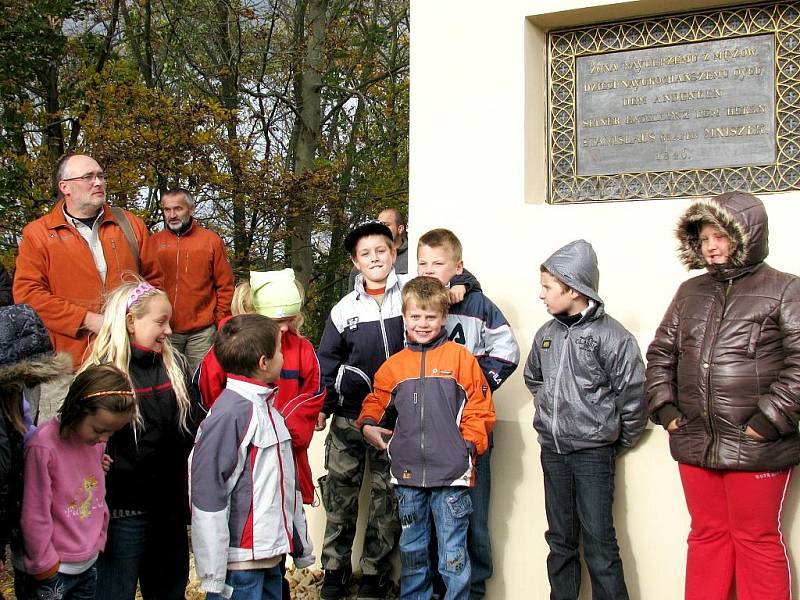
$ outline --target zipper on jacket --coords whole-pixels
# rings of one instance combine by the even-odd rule
[[[177,309],[178,293],[178,282],[180,278],[180,246],[181,236],[176,236],[176,271],[175,288],[173,300],[172,299],[173,310]]]
[[[425,445],[425,436],[424,417],[425,407],[424,396],[425,384],[424,380],[425,376],[425,355],[427,351],[423,346],[421,354],[420,379],[419,379],[421,388],[420,399],[421,403],[420,412],[421,449],[422,467],[422,488],[427,487],[426,478],[426,470]],[[415,395],[415,404],[416,402],[416,393]]]
[[[389,350],[388,340],[386,332],[382,309],[382,303],[378,304],[379,314],[379,320],[383,343],[384,345],[385,358],[387,359],[390,357]],[[384,295],[384,301],[387,299]]]
[[[556,449],[556,452],[560,454],[561,452],[556,433],[558,412],[558,395],[561,376],[563,369],[564,359],[567,353],[566,343],[562,348],[561,354],[559,358],[559,363],[554,384],[553,403],[553,414],[551,428],[551,434],[553,438]],[[564,337],[565,341],[569,339],[570,328],[568,326]]]
[[[284,468],[282,456],[280,450],[280,443],[279,441],[276,448],[279,467],[280,494],[281,502],[281,513],[283,520],[283,526],[287,539],[290,550],[294,551],[294,538],[288,524],[288,520],[286,512],[286,500],[284,474]],[[266,403],[266,412],[276,439],[278,438],[277,430],[270,405]]]
[[[725,317],[729,295],[732,285],[733,280],[729,279],[725,288],[724,299],[720,318],[714,334],[714,338],[707,366],[707,391],[706,406],[709,429],[711,436],[711,443],[707,458],[708,467],[715,468],[717,463],[717,448],[719,441],[716,429],[714,425],[714,393],[712,376],[713,362],[711,359],[714,355],[713,351],[717,342],[720,328]]]
[[[116,241],[112,239],[111,242],[117,267],[117,271],[122,275],[122,267],[119,258],[116,243]],[[106,279],[108,276],[108,269],[106,265]],[[99,231],[98,233],[98,242],[99,240]],[[101,245],[101,252],[102,250],[102,243]],[[105,282],[104,285],[105,288]]]

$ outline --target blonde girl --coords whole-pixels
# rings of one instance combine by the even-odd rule
[[[24,572],[15,571],[16,596],[21,600],[52,598],[81,600],[94,597],[97,574],[95,564],[105,544],[109,515],[105,499],[105,476],[102,465],[104,448],[111,435],[136,418],[137,406],[131,383],[126,374],[112,365],[95,365],[81,372],[71,385],[57,417],[41,425],[30,439],[25,450],[25,481],[21,520],[24,550],[23,555]]]
[[[188,513],[187,488],[187,461],[196,430],[191,413],[192,402],[183,357],[174,351],[169,341],[172,308],[166,294],[143,281],[123,284],[111,293],[105,306],[103,323],[83,370],[94,364],[112,363],[131,377],[139,401],[140,421],[136,427],[126,426],[110,438],[107,452],[112,461],[107,480],[107,499],[111,516],[107,546],[98,563],[98,581],[96,599],[101,600],[134,600],[138,582],[144,599],[183,600],[189,569],[187,529]]]

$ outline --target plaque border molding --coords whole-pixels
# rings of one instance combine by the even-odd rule
[[[641,200],[708,196],[734,190],[756,193],[769,193],[800,189],[800,2],[792,0],[669,15],[552,31],[547,35],[548,71],[548,202],[552,204]],[[772,33],[775,37],[776,162],[769,165],[643,172],[584,176],[577,175],[576,128],[576,58],[613,52],[735,38]]]

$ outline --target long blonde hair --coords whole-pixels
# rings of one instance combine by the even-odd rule
[[[138,278],[134,281],[120,285],[109,295],[104,307],[104,316],[103,323],[95,340],[88,358],[82,363],[79,373],[94,365],[110,363],[129,375],[129,364],[131,356],[130,339],[127,327],[126,315],[130,313],[135,320],[148,313],[148,306],[152,298],[159,296],[169,301],[165,292],[155,288],[145,291],[136,297],[128,308],[128,303],[132,293],[143,280]],[[190,402],[185,380],[185,358],[172,348],[170,341],[167,337],[163,342],[161,353],[165,368],[177,401],[179,422],[182,429],[188,431],[187,422],[190,410]]]
[[[244,281],[236,286],[232,299],[231,308],[231,312],[234,317],[243,314],[253,314],[257,313],[253,301],[252,289],[249,281]],[[299,335],[301,328],[304,323],[304,316],[301,312],[297,314],[289,327],[293,332]],[[301,298],[304,298],[304,292],[303,285],[296,281],[294,282],[297,287]]]

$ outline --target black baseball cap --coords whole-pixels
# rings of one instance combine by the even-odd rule
[[[393,240],[391,230],[385,225],[377,221],[371,221],[358,226],[347,235],[344,241],[344,246],[347,251],[352,254],[353,250],[361,238],[373,235],[380,235],[384,236],[390,240]]]

